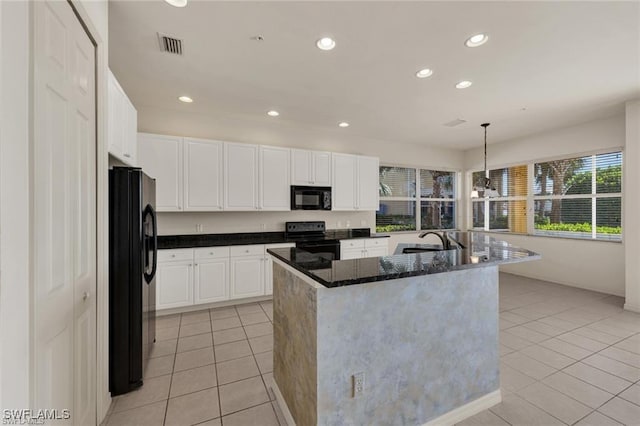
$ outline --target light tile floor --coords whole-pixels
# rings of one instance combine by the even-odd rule
[[[580,425],[640,425],[640,315],[622,311],[623,298],[506,274],[500,274],[500,326],[501,382],[503,402],[464,421],[459,425]],[[142,389],[116,398],[104,423],[108,425],[214,425],[265,426],[286,424],[269,388],[272,377],[272,301],[159,317],[157,324],[157,341]]]

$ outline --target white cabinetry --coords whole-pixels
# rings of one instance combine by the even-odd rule
[[[357,178],[357,156],[348,154],[341,154],[333,153],[333,180],[334,184],[332,190],[332,210],[356,210],[357,196],[356,184]]]
[[[268,248],[269,249],[286,248],[295,247],[295,243],[284,243],[280,244],[273,244],[265,246],[265,271],[264,275],[265,279],[265,295],[271,295],[273,292],[273,260],[272,256],[267,253]]]
[[[365,258],[368,257],[388,256],[388,242],[387,238],[369,238],[365,239],[358,239],[340,240],[340,252],[341,250],[340,258],[341,260]]]
[[[377,210],[379,205],[378,198],[379,174],[379,162],[378,158],[335,153],[332,155],[333,161],[333,180],[334,184],[332,193],[333,197],[332,210]]]
[[[223,142],[188,138],[184,138],[184,211],[209,211],[222,210],[223,206]]]
[[[224,206],[225,210],[243,211],[244,210],[255,210],[259,208],[258,191],[258,159],[259,147],[256,145],[237,143],[224,143]]]
[[[264,249],[264,245],[253,245],[249,246],[235,246],[231,247],[231,252],[230,265],[231,269],[230,280],[230,298],[233,299],[264,295],[264,266],[265,262]]]
[[[156,277],[156,309],[163,309],[174,308],[188,306],[193,304],[193,288],[192,284],[193,268],[192,249],[177,249],[179,250],[162,251],[162,255],[159,259]]]
[[[374,157],[357,156],[357,180],[356,184],[357,190],[357,201],[356,210],[370,210],[374,211],[379,209],[379,159]]]
[[[138,158],[140,167],[150,176],[156,179],[156,209],[161,212],[166,211],[183,211],[183,151],[182,138],[138,133]]]
[[[260,209],[284,211],[290,210],[290,149],[284,148],[265,146],[260,146],[260,176],[259,180],[260,188]]]
[[[228,300],[229,296],[229,247],[214,247],[212,248],[206,248],[194,249],[194,279],[193,283],[194,291],[194,304],[209,303]]]
[[[312,186],[331,186],[331,153],[322,151],[314,151],[295,149],[291,149],[291,185]]]
[[[107,99],[108,103],[107,118],[108,131],[107,136],[109,153],[124,163],[132,166],[136,166],[137,146],[137,113],[133,105],[117,81],[114,75],[109,70],[108,75],[108,84]]]

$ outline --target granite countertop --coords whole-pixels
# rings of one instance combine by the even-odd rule
[[[514,246],[491,235],[479,232],[448,232],[463,248],[411,254],[401,254],[403,247],[421,247],[430,249],[438,246],[431,244],[399,244],[400,253],[389,256],[335,261],[325,259],[318,255],[295,248],[270,249],[267,251],[276,258],[313,279],[325,287],[335,287],[416,276],[449,272],[459,270],[541,259],[540,255],[531,251]]]
[[[164,235],[158,236],[158,249],[171,249],[239,245],[264,244],[273,244],[303,241],[340,240],[346,239],[369,238],[384,238],[390,236],[383,234],[371,234],[370,228],[353,228],[351,229],[341,229],[327,230],[323,236],[306,239],[298,237],[296,238],[287,238],[284,232],[231,233],[227,234],[197,234],[175,235]]]

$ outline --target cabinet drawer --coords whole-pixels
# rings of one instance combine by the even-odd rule
[[[361,239],[353,239],[349,240],[343,240],[340,242],[341,246],[341,248],[345,249],[364,248],[365,246],[365,240]]]
[[[365,244],[366,248],[381,247],[386,247],[388,244],[387,238],[373,238],[366,240]]]
[[[260,255],[260,256],[264,255],[265,245],[244,245],[240,246],[230,246],[230,257],[247,256],[255,256]]]
[[[158,261],[161,262],[173,261],[188,260],[193,260],[193,249],[171,249],[169,250],[158,250]]]
[[[206,247],[194,249],[194,257],[196,260],[205,259],[228,258],[230,255],[230,251],[229,247]]]

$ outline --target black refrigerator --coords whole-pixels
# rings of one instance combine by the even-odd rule
[[[138,168],[122,167],[115,167],[109,171],[109,353],[109,387],[113,396],[131,391],[142,386],[144,371],[155,340],[155,302],[156,298],[155,277],[157,269],[157,220],[155,208],[155,181]]]

